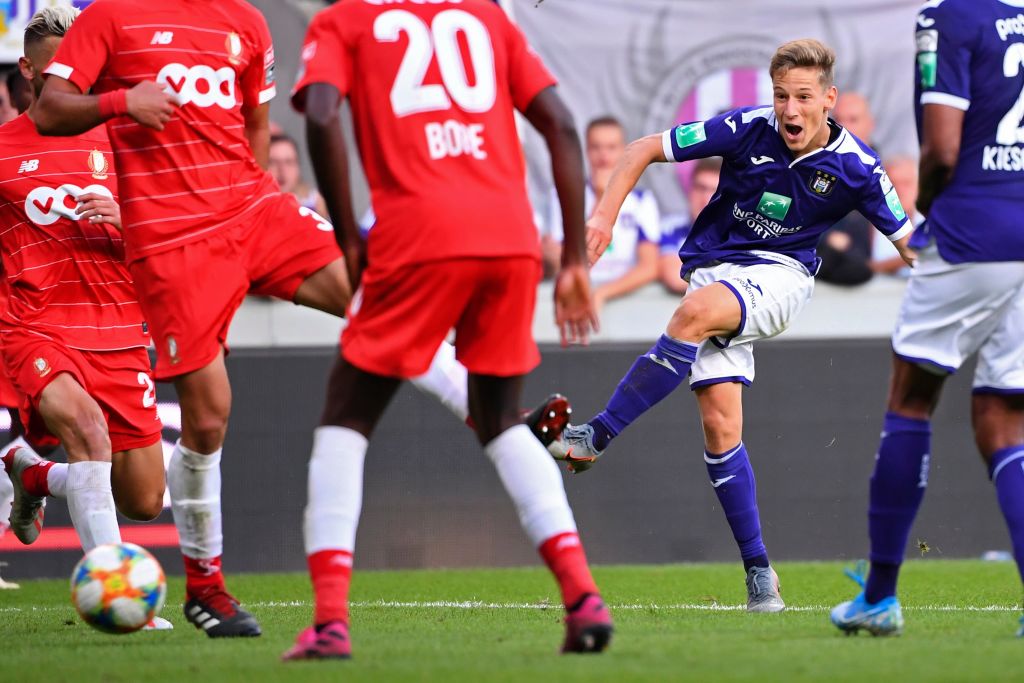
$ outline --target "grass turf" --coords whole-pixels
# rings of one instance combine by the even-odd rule
[[[278,663],[278,657],[310,619],[310,592],[305,575],[235,575],[229,584],[263,623],[263,638],[214,642],[193,629],[181,615],[182,581],[172,578],[164,614],[177,626],[173,632],[145,632],[122,636],[102,635],[80,622],[69,605],[66,581],[29,581],[19,591],[0,591],[0,681],[120,682],[197,680],[218,683],[269,681],[560,681],[706,681],[1019,680],[1023,643],[1014,637],[1021,589],[1013,564],[921,559],[906,564],[901,585],[907,629],[901,638],[842,637],[828,622],[827,609],[857,592],[836,563],[786,563],[778,566],[789,611],[776,615],[749,615],[737,607],[745,600],[742,570],[735,565],[602,566],[594,571],[617,622],[611,650],[600,656],[556,656],[563,632],[555,585],[542,569],[358,572],[353,585],[353,661]]]

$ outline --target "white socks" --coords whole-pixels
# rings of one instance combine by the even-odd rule
[[[488,457],[494,464],[505,488],[512,499],[518,514],[521,525],[535,547],[539,547],[543,541],[556,535],[577,530],[566,496],[560,472],[554,460],[526,426],[521,424],[507,430],[489,442],[484,449]]]
[[[428,370],[425,374],[411,380],[416,387],[425,393],[435,397],[447,408],[464,423],[468,416],[468,373],[466,368],[455,359],[455,347],[447,342],[442,342]]]
[[[112,466],[110,462],[86,461],[73,463],[67,466],[66,484],[67,502],[73,524],[79,537],[83,550],[87,552],[99,545],[121,542],[110,480]]]
[[[338,550],[353,551],[361,507],[363,483],[363,467],[368,443],[366,438],[354,430],[336,426],[322,426],[314,429],[314,441],[308,476],[308,500],[304,520],[305,549],[307,556],[322,550]]]
[[[167,486],[171,498],[173,518],[179,535],[181,550],[185,556],[195,559],[207,559],[219,557],[223,550],[222,517],[220,499],[221,483],[220,462],[222,449],[208,455],[200,454],[181,445],[180,441],[176,444],[168,467]]]

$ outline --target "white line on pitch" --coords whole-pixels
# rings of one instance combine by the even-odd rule
[[[356,601],[349,604],[354,608],[393,608],[491,610],[536,610],[561,609],[560,605],[552,603],[503,603],[476,601],[381,601]],[[746,606],[741,604],[685,603],[660,605],[656,604],[629,603],[608,605],[612,611],[642,610],[659,611],[701,611],[722,612],[745,611]],[[997,605],[977,606],[948,605],[935,605],[907,606],[904,610],[926,612],[1016,612],[1022,609],[1018,606]],[[313,603],[306,601],[265,601],[249,603],[245,606],[257,608],[286,608],[311,607]],[[48,606],[0,607],[0,613],[30,611],[69,611],[69,607]],[[787,606],[786,612],[825,612],[832,608],[822,605]]]

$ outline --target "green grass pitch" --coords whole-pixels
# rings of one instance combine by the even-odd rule
[[[0,681],[134,682],[381,681],[685,681],[1021,681],[1024,641],[1015,638],[1021,590],[1013,564],[928,559],[908,562],[901,585],[907,632],[900,638],[843,637],[827,622],[827,609],[856,591],[837,563],[785,563],[778,565],[789,610],[779,615],[750,615],[738,608],[745,598],[742,569],[734,564],[599,567],[594,571],[617,622],[611,650],[600,656],[557,656],[563,629],[554,584],[542,569],[357,572],[353,587],[353,661],[280,663],[277,658],[310,619],[310,591],[304,574],[231,576],[230,585],[263,623],[263,638],[214,642],[190,627],[181,616],[182,581],[172,579],[163,615],[175,623],[176,631],[110,636],[95,632],[78,620],[69,604],[66,581],[28,581],[17,591],[0,591]]]

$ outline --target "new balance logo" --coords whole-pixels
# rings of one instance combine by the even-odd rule
[[[752,164],[756,166],[775,161],[772,157],[762,155],[758,157],[751,157],[750,160]]]
[[[711,485],[716,488],[736,477],[736,475],[730,475],[730,476],[713,480]]]
[[[657,356],[653,353],[649,353],[647,357],[655,363],[664,367],[670,371],[674,374],[678,375],[677,370],[672,366],[670,362],[664,359]]]
[[[19,166],[18,173],[33,172],[39,169],[39,159],[31,159],[20,162],[22,163]]]
[[[174,35],[172,31],[158,31],[155,32],[151,41],[151,45],[169,45],[173,40]]]

